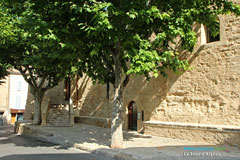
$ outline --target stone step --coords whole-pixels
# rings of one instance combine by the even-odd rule
[[[70,126],[70,115],[69,106],[67,105],[56,104],[52,104],[49,109],[48,114],[46,121],[46,125],[49,126]]]

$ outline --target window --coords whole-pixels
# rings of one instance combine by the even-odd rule
[[[16,86],[16,90],[19,91],[21,91],[22,84],[21,81],[18,81]]]
[[[16,102],[15,106],[16,108],[20,108],[21,106],[21,96],[16,96]]]
[[[16,121],[23,120],[23,114],[22,113],[18,113],[17,116],[17,117]]]
[[[216,30],[215,31],[211,30],[208,28],[207,28],[206,32],[207,30],[207,43],[216,42],[216,41],[220,41],[220,30],[219,21],[215,23],[215,28]]]
[[[201,25],[201,45],[214,42],[220,41],[220,23],[218,19],[214,24],[216,26],[211,28],[203,25]]]

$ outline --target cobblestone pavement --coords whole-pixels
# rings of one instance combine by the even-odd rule
[[[211,159],[220,160],[240,160],[240,148],[223,145],[213,145],[205,143],[182,140],[160,137],[139,134],[134,131],[124,131],[124,148],[120,150],[119,148],[114,150],[109,148],[110,142],[110,129],[106,128],[101,128],[89,125],[78,124],[72,127],[46,127],[27,125],[26,126],[32,130],[36,131],[38,135],[48,139],[48,140],[56,142],[66,146],[73,146],[80,149],[91,152],[104,155],[109,157],[113,157],[117,159],[142,160],[186,160],[213,160]],[[195,149],[201,149],[206,151],[192,151]],[[210,150],[214,148],[214,151]]]

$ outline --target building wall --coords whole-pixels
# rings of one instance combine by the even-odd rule
[[[187,71],[180,75],[169,72],[169,76],[167,79],[162,77],[153,78],[149,82],[142,76],[131,75],[131,79],[125,90],[123,97],[124,99],[124,128],[127,129],[128,125],[128,106],[131,101],[135,102],[139,113],[144,112],[144,121],[161,121],[210,124],[231,125],[240,126],[240,63],[240,18],[230,15],[219,17],[220,21],[221,41],[201,45],[201,39],[206,38],[201,32],[201,27],[196,27],[199,37],[199,41],[194,53],[182,53],[182,56],[189,60],[192,69]],[[85,76],[73,79],[71,85],[71,98],[75,107],[75,116],[86,116],[107,118],[111,118],[113,94],[113,87],[110,88],[110,99],[106,100],[106,85],[102,85],[98,84],[94,85],[89,77]],[[47,93],[51,98],[52,103],[61,103],[64,99],[64,83],[61,83]],[[29,91],[27,107],[25,114],[25,119],[31,119],[34,101]],[[138,122],[138,130],[140,131],[144,125],[141,116]]]
[[[9,98],[8,94],[9,96],[9,77],[5,77],[7,78],[0,81],[5,82],[0,85],[0,112],[3,113],[0,117],[1,118],[0,122],[1,120],[1,125],[6,125],[11,123],[11,117],[9,111],[8,104]]]
[[[182,55],[189,59],[192,69],[186,72],[181,75],[177,75],[169,72],[168,80],[162,77],[154,78],[147,82],[145,78],[141,76],[132,76],[124,94],[124,105],[125,109],[124,126],[126,129],[128,120],[127,111],[128,104],[132,101],[135,101],[138,108],[138,112],[144,111],[144,120],[182,122],[234,125],[240,126],[240,68],[240,18],[230,15],[227,16],[220,16],[221,38],[220,42],[215,42],[203,45],[200,45],[201,36],[199,31],[199,42],[193,54],[185,53]],[[76,81],[72,83],[72,98],[76,106],[75,113],[76,116],[89,116],[111,118],[112,86],[110,93],[111,97],[109,101],[106,98],[106,85],[93,85],[91,81],[88,77],[84,76],[76,84]],[[142,120],[138,120],[138,130],[142,129]]]
[[[9,81],[9,77],[5,77],[7,78],[1,81],[5,82],[1,84],[0,87],[0,94],[1,92],[0,97],[0,110],[1,112],[5,110],[7,108],[8,104],[8,92],[9,94],[8,89]]]
[[[62,82],[60,82],[58,86],[56,86],[53,88],[47,91],[44,96],[46,97],[46,96],[50,98],[50,103],[53,104],[60,104],[64,102],[64,83]],[[29,87],[27,102],[25,111],[24,115],[24,119],[28,120],[33,119],[34,107],[34,103],[35,101],[33,96],[31,92],[31,88]],[[49,103],[47,102],[42,102],[43,105],[47,105]],[[47,101],[49,99],[47,98],[43,98],[43,101]]]
[[[17,118],[24,113],[25,106],[26,102],[26,98],[28,85],[27,84],[24,80],[20,73],[15,70],[11,70],[10,73],[10,75],[6,77],[6,79],[2,80],[6,82],[1,85],[0,86],[0,112],[4,114],[0,117],[2,117],[4,126],[5,125],[12,125],[15,123],[16,119]],[[10,113],[12,112],[11,109],[15,110],[14,113]],[[18,98],[15,97],[19,96],[18,97]]]
[[[25,109],[26,102],[28,91],[28,84],[20,74],[16,75],[11,74],[9,77],[10,77],[9,86],[9,105],[10,109]]]
[[[71,86],[71,98],[75,107],[75,116],[88,116],[99,117],[110,118],[111,116],[111,104],[112,98],[109,100],[107,100],[106,95],[106,85],[93,84],[90,78],[85,75],[77,81],[77,78],[72,81]],[[112,95],[113,94],[113,90],[111,88],[110,95]]]

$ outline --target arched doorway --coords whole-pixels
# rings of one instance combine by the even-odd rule
[[[135,102],[133,101],[131,101],[128,106],[128,129],[135,130],[137,130],[137,107]]]

